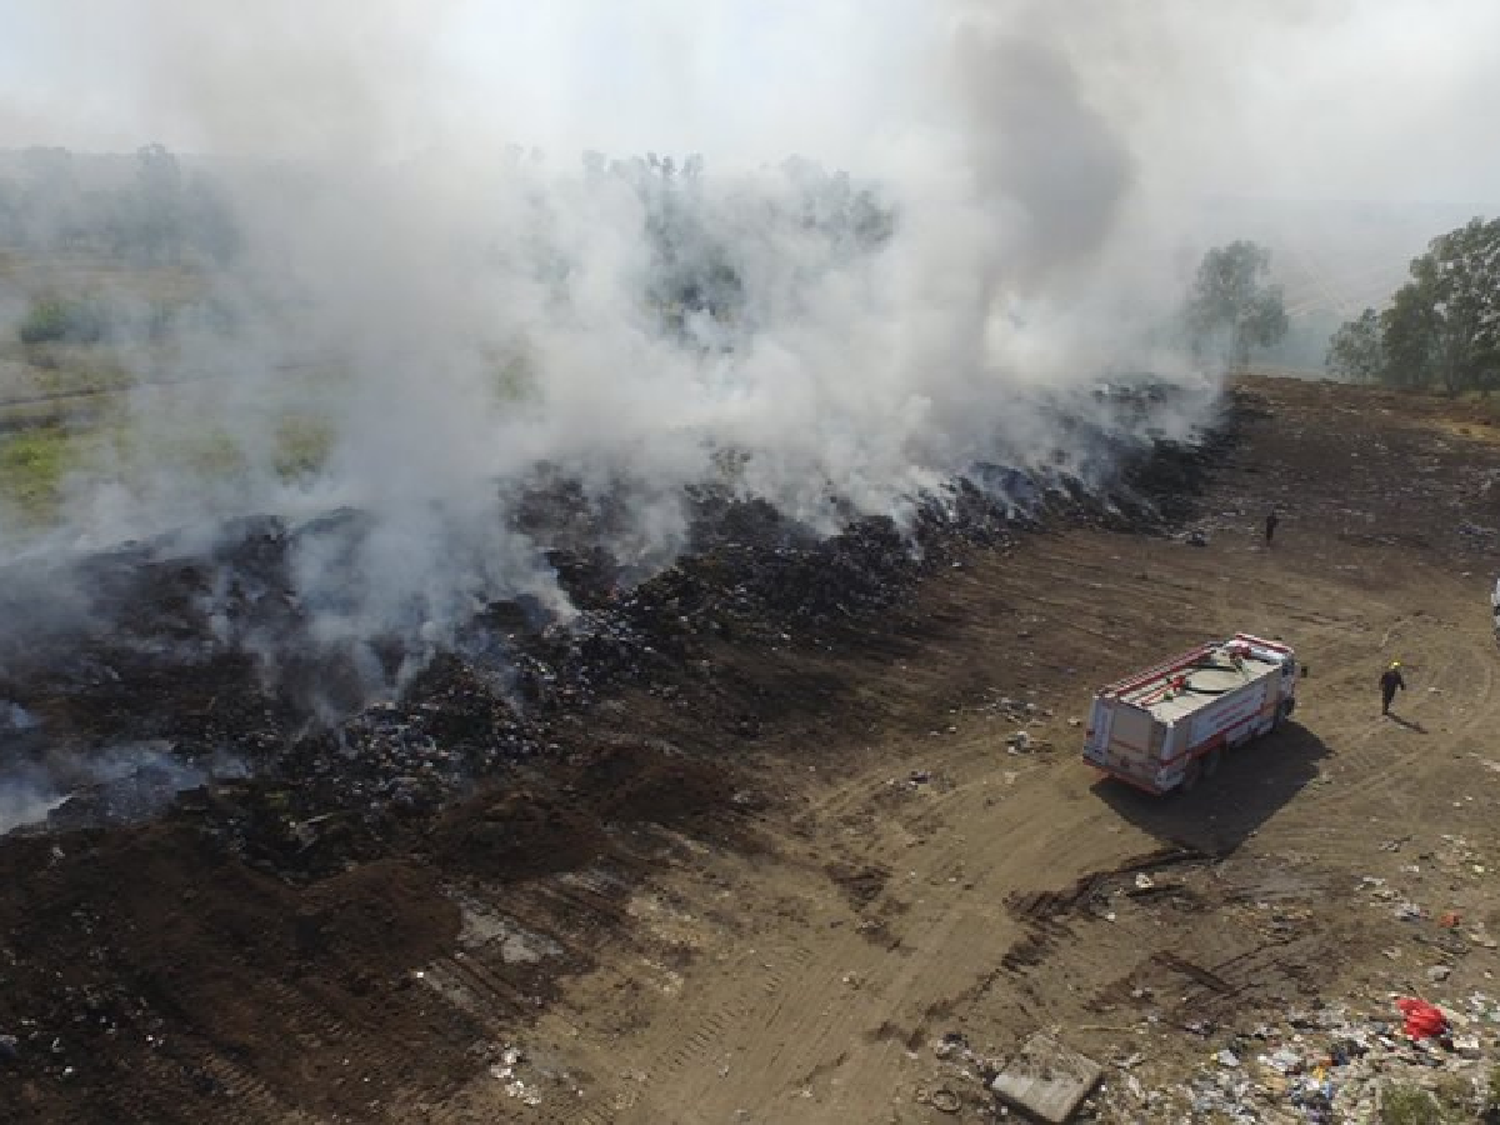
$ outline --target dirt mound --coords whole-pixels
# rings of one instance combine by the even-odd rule
[[[475,798],[443,817],[432,834],[436,855],[447,866],[495,881],[521,880],[586,865],[607,851],[609,841],[593,810],[579,807],[569,795],[521,786],[497,795]]]
[[[574,752],[567,761],[550,765],[545,775],[509,784],[497,792],[481,794],[444,813],[431,834],[435,855],[445,867],[502,883],[530,879],[550,873],[585,867],[615,852],[610,829],[640,823],[687,828],[715,827],[721,810],[736,798],[735,771],[721,763],[697,759],[657,742],[632,740],[623,745],[598,745]]]

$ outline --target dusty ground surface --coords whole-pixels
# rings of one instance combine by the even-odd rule
[[[1209,543],[1072,527],[969,548],[891,611],[844,626],[715,640],[670,689],[623,689],[567,721],[560,759],[525,770],[341,871],[288,882],[223,845],[184,809],[151,826],[6,841],[0,849],[0,1031],[17,1037],[0,1070],[9,1121],[770,1123],[990,1121],[996,1113],[966,1057],[1002,1058],[1038,1028],[1106,1063],[1128,1056],[1143,1087],[1167,1090],[1217,1046],[1216,1034],[1328,1000],[1384,1005],[1392,989],[1444,1001],[1497,987],[1500,853],[1500,696],[1488,605],[1500,540],[1500,435],[1436,401],[1322,384],[1255,380],[1242,389],[1239,442],[1215,466],[1195,522]],[[1233,757],[1192,795],[1155,801],[1101,781],[1077,756],[1090,688],[1205,637],[1242,628],[1287,639],[1309,666],[1294,724]],[[1183,1120],[1162,1101],[1149,1112],[1115,1081],[1098,1109],[1111,1120]],[[1382,720],[1374,680],[1389,659],[1403,660],[1410,689]],[[1260,519],[1273,501],[1284,513],[1273,549],[1260,542]],[[1025,728],[1029,751],[1009,753],[1006,739]]]

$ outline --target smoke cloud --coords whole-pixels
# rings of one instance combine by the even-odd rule
[[[125,823],[148,819],[166,807],[177,793],[219,779],[246,776],[243,764],[226,756],[198,768],[173,757],[170,743],[108,745],[86,756],[57,751],[34,759],[20,756],[0,764],[0,837],[26,826],[41,825],[60,815],[62,823]],[[0,705],[0,735],[5,733],[5,705]],[[69,802],[76,806],[69,817]]]
[[[521,489],[543,464],[579,481],[593,500],[625,505],[611,548],[642,572],[669,560],[685,539],[684,486],[712,478],[827,531],[855,512],[904,514],[918,495],[979,462],[1088,476],[1100,461],[1058,417],[1107,419],[1091,392],[1101,378],[1146,369],[1212,395],[1160,332],[1196,262],[1186,215],[1206,196],[1247,186],[1354,193],[1375,183],[1407,198],[1496,190],[1500,157],[1450,153],[1425,130],[1417,160],[1389,158],[1394,125],[1493,93],[1481,55],[1500,17],[1482,4],[935,3],[930,0],[835,0],[814,6],[771,3],[526,4],[389,0],[235,5],[169,0],[6,6],[19,83],[0,119],[0,143],[124,149],[161,141],[167,158],[130,166],[142,192],[203,235],[170,258],[187,280],[162,329],[127,275],[105,287],[139,331],[117,333],[117,351],[137,379],[118,432],[70,476],[59,523],[40,534],[5,533],[9,553],[96,546],[264,511],[303,521],[340,508],[364,512],[370,530],[352,547],[313,537],[295,559],[300,588],[328,642],[389,630],[436,644],[486,599],[526,592],[567,613],[535,544],[505,518]],[[1406,69],[1404,113],[1374,83],[1373,48]],[[1186,434],[1202,416],[1189,410],[1167,424]]]

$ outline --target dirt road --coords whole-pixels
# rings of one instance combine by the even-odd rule
[[[74,1089],[58,1073],[0,1071],[0,1092],[35,1120],[184,1120],[207,1111],[219,1121],[566,1122],[586,1125],[992,1121],[992,1102],[959,1054],[1000,1058],[1039,1028],[1104,1062],[1132,1052],[1141,1083],[1164,1089],[1204,1055],[1203,1029],[1329,1000],[1379,998],[1392,989],[1456,995],[1488,987],[1500,959],[1483,935],[1500,932],[1496,660],[1486,600],[1498,559],[1500,436],[1435,401],[1326,385],[1264,380],[1247,385],[1244,430],[1199,505],[1207,544],[1079,529],[1034,534],[1001,550],[972,552],[886,620],[755,649],[724,645],[702,686],[608,702],[580,724],[580,740],[602,748],[545,799],[481,798],[378,872],[356,870],[320,890],[274,891],[251,877],[236,899],[266,896],[266,916],[314,917],[315,939],[265,968],[237,1011],[228,993],[182,985],[182,975],[210,974],[198,951],[158,967],[161,994],[180,998],[163,1031],[171,1046],[130,1047],[139,1079]],[[1191,643],[1241,628],[1287,639],[1309,668],[1293,725],[1232,757],[1191,795],[1157,801],[1100,781],[1077,757],[1091,687]],[[1375,679],[1391,658],[1403,661],[1409,689],[1382,720]],[[1105,1119],[1139,1120],[1143,1110],[1121,1089],[1100,1106]],[[216,956],[259,965],[257,938],[244,933]],[[152,873],[159,886],[200,885],[199,865]],[[1473,939],[1456,952],[1438,917],[1456,911]],[[1283,516],[1273,548],[1261,542],[1261,519],[1274,502]],[[1439,959],[1452,971],[1439,987],[1426,974]],[[1426,916],[1397,917],[1408,901]]]

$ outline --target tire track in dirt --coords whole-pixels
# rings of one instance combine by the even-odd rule
[[[805,999],[805,995],[788,995],[789,986],[799,979],[813,955],[805,946],[774,944],[766,948],[757,944],[754,952],[722,966],[720,971],[735,980],[734,987],[697,995],[685,993],[673,1004],[671,1035],[653,1046],[622,1044],[611,1061],[616,1071],[627,1062],[626,1072],[635,1076],[633,1085],[606,1085],[590,1099],[596,1104],[601,1097],[612,1107],[608,1120],[619,1125],[652,1125],[664,1121],[692,1122],[709,1119],[708,1112],[732,1073],[738,1078],[745,1028],[761,1028],[774,1020],[776,1013]]]
[[[693,1116],[672,1116],[674,1107],[649,1098],[634,1103],[619,1122],[716,1120],[707,1107],[722,1106],[726,1115],[742,1104],[778,1105],[776,1120],[796,1120],[798,1110],[823,1113],[827,1106],[814,1107],[801,1095],[798,1083],[825,1078],[858,1081],[843,1072],[850,1042],[867,1042],[879,1060],[875,1070],[888,1070],[890,1052],[905,1053],[905,1044],[879,1045],[890,1012],[909,1006],[914,983],[947,946],[948,935],[964,921],[964,911],[949,911],[904,930],[902,953],[893,954],[848,926],[849,934],[818,957],[805,947],[758,949],[759,995],[749,995],[710,1025],[703,1016],[679,1012],[680,1027],[708,1026],[708,1033],[687,1036],[659,1065],[637,1062],[685,1093],[675,1110],[694,1106]],[[782,840],[787,860],[810,880],[826,880],[825,866],[839,857],[855,863],[873,858],[845,847],[805,851],[799,836]],[[878,774],[857,774],[821,802],[820,817],[837,817],[867,801]],[[714,1065],[704,1066],[702,1057],[708,1044],[736,1046],[739,1057],[732,1065],[735,1080],[727,1082]],[[738,1073],[749,1066],[754,1076],[748,1082]],[[844,982],[852,976],[860,982],[856,990]]]
[[[865,1028],[863,1034],[892,1042],[866,1056],[860,1067],[833,1066],[845,1084],[861,1086],[879,1081],[897,1061],[891,1055],[906,1052],[912,1039],[930,1031],[923,1024],[924,1014],[935,1010],[931,1002],[915,1004],[916,998],[928,992],[917,985],[924,975],[944,977],[958,945],[970,955],[977,946],[989,949],[984,955],[959,957],[975,966],[972,974],[956,985],[947,981],[944,991],[958,996],[970,991],[1000,962],[1012,942],[996,939],[1004,933],[1016,938],[1016,927],[1002,918],[999,908],[976,912],[970,903],[993,898],[985,884],[994,880],[979,876],[969,901],[960,900],[932,917],[903,918],[900,926],[902,951],[909,951],[896,971],[878,962],[875,976],[865,981],[862,989],[877,1000],[872,1012],[885,1013],[873,1030]],[[880,794],[890,773],[888,767],[856,777],[813,801],[813,815],[828,823],[846,823],[862,814],[879,815],[871,807],[872,795]],[[784,1039],[802,1044],[804,1052],[835,1061],[844,1053],[831,1049],[859,1032],[857,1020],[830,1021],[806,1016],[798,1025],[785,1029]],[[967,878],[977,862],[973,847],[960,838],[939,847],[921,860],[920,881],[941,883]],[[837,851],[841,860],[888,871],[906,867],[899,845],[893,839],[885,850]],[[934,798],[933,821],[959,819],[949,806],[967,803],[988,803],[992,797],[977,783]],[[981,645],[991,640],[1001,655],[1014,647],[1009,620],[1000,625],[970,629]],[[1017,582],[1000,593],[1032,607],[1036,602],[1029,587]],[[890,1014],[910,1010],[916,1019],[906,1029],[893,1026]],[[824,961],[815,975],[825,980],[837,972],[838,965]],[[1025,826],[1011,824],[997,838],[1024,834]],[[1056,557],[1040,561],[1049,584]],[[966,925],[976,932],[963,941],[955,941],[955,935]],[[1000,588],[993,575],[985,575],[991,598]],[[1067,612],[1072,606],[1063,599],[1052,599],[1058,608]],[[1055,851],[1048,858],[1055,867],[1063,860]],[[999,577],[1010,579],[1014,570],[1008,566]],[[977,865],[984,867],[988,859],[981,854]],[[1015,808],[1024,809],[1027,802],[1022,797]],[[1151,609],[1141,609],[1140,616],[1150,617]],[[846,963],[850,955],[840,950],[840,958]],[[999,737],[992,737],[993,749],[998,748]]]
[[[229,1103],[217,1119],[227,1125],[252,1124],[273,1121],[288,1125],[321,1125],[318,1118],[290,1108],[262,1082],[217,1053],[202,1060],[202,1067],[208,1078],[220,1087]],[[171,1119],[164,1113],[157,1120]],[[163,1088],[170,1088],[164,1081]]]
[[[977,850],[968,840],[941,837],[907,860],[883,850],[844,853],[849,863],[890,864],[918,872],[911,891],[913,903],[891,926],[899,934],[900,948],[894,957],[869,943],[842,943],[816,964],[804,988],[787,993],[805,995],[856,965],[861,978],[857,994],[820,1011],[807,1004],[801,1017],[777,1028],[777,1034],[808,1058],[803,1071],[825,1080],[824,1100],[805,1110],[816,1116],[783,1116],[796,1110],[794,1105],[775,1105],[776,1120],[835,1120],[839,1112],[838,1090],[889,1088],[895,1075],[912,1070],[908,1054],[937,1032],[930,1022],[948,1008],[946,1003],[977,992],[1022,934],[1001,903],[1002,891],[1016,872],[992,854],[1021,852],[1018,866],[1041,868],[1044,856],[1010,846],[1019,838],[1043,839],[1035,820],[1022,816],[1014,823],[998,825],[993,844]],[[842,787],[838,794],[825,801],[824,809],[843,811],[869,797],[877,778],[866,774]],[[975,782],[940,797],[943,802],[983,803],[982,784]],[[944,889],[940,907],[934,910],[924,888]],[[1054,848],[1044,859],[1054,868],[1068,863]],[[955,896],[948,882],[954,879],[973,879]],[[863,1040],[870,1044],[850,1060],[849,1044]]]
[[[1343,696],[1327,716],[1340,730],[1350,732],[1338,741],[1336,754],[1329,759],[1329,790],[1319,796],[1318,807],[1347,815],[1358,808],[1379,821],[1385,835],[1396,836],[1420,826],[1424,810],[1412,808],[1410,797],[1414,779],[1426,773],[1456,746],[1479,744],[1500,719],[1500,701],[1496,697],[1493,643],[1470,628],[1455,630],[1436,620],[1421,636],[1408,642],[1407,666],[1421,667],[1421,681],[1414,682],[1405,699],[1397,699],[1396,715],[1422,726],[1420,730],[1403,729],[1399,722],[1378,717],[1373,672],[1369,673],[1370,684],[1340,682]],[[1298,830],[1290,825],[1288,839],[1297,845],[1311,842],[1319,835],[1317,826],[1309,823]],[[1450,685],[1430,694],[1424,687],[1467,682],[1468,689],[1461,694]]]
[[[754,959],[742,953],[722,964],[715,956],[717,973],[736,979],[735,990],[715,989],[710,997],[695,995],[661,975],[654,990],[648,978],[664,969],[651,961],[656,904],[675,903],[667,923],[702,926],[706,937],[718,937],[701,952],[712,956],[716,948],[729,955],[755,938],[751,933],[721,933],[719,924],[708,919],[711,884],[700,883],[688,893],[710,851],[697,842],[662,831],[635,841],[637,864],[649,855],[661,861],[666,851],[686,852],[689,861],[658,862],[655,876],[633,883],[627,896],[615,895],[617,875],[607,871],[591,871],[551,881],[541,896],[535,887],[526,894],[595,910],[631,932],[609,939],[608,967],[596,967],[588,973],[586,990],[571,999],[566,993],[552,1004],[543,1022],[564,1043],[574,1043],[573,1063],[589,1075],[582,1102],[558,1109],[553,1095],[536,1108],[513,1102],[504,1107],[521,1120],[537,1122],[588,1121],[600,1124],[694,1120],[691,1095],[661,1100],[655,1090],[688,1091],[722,1082],[717,1052],[727,1034],[770,1005],[780,1004],[785,983],[811,955],[802,947],[758,943]],[[610,1035],[589,1016],[588,996],[612,995],[623,985],[640,986],[644,1003],[654,994],[669,996],[673,1034],[669,1042],[635,1043],[628,1029]],[[608,1052],[576,1051],[577,1042],[611,1039]],[[469,1099],[479,1106],[501,1105],[501,1095],[479,1091]],[[514,899],[504,906],[512,916],[527,917],[529,910],[516,910]]]

